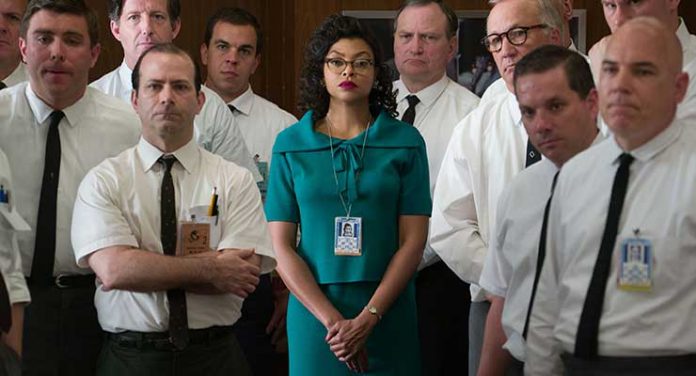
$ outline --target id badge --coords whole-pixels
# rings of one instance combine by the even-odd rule
[[[652,243],[647,239],[635,237],[624,240],[621,245],[618,275],[618,288],[625,291],[637,291],[648,292],[652,290],[652,280],[653,252]]]
[[[336,256],[361,256],[362,252],[361,246],[362,236],[361,217],[335,217],[334,251]]]

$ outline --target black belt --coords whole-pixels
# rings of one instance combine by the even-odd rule
[[[121,347],[146,350],[173,351],[180,351],[170,340],[169,336],[169,332],[145,332],[125,331],[127,332],[115,333],[106,332],[106,335],[109,340],[114,342]],[[210,328],[200,329],[189,329],[189,341],[187,345],[208,344],[221,339],[234,337],[232,326],[215,326]]]
[[[565,353],[561,355],[563,361],[566,375],[622,374],[638,376],[659,375],[696,375],[696,354],[692,354],[671,356],[621,357],[599,356],[593,359],[581,359],[569,353]]]
[[[61,274],[50,278],[34,278],[28,277],[26,278],[27,282],[30,287],[55,287],[63,289],[86,287],[93,287],[95,284],[95,274],[79,275],[72,275]]]

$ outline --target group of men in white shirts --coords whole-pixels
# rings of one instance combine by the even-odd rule
[[[586,58],[575,51],[568,27],[573,0],[492,0],[485,41],[502,76],[480,99],[447,77],[445,71],[456,50],[457,18],[447,4],[425,0],[406,0],[395,17],[394,56],[400,79],[395,84],[399,114],[421,132],[428,148],[433,206],[429,239],[417,279],[417,300],[424,375],[584,374],[691,374],[696,359],[690,314],[696,306],[688,251],[694,250],[694,153],[690,145],[696,114],[696,41],[677,14],[679,0],[601,0],[612,34],[598,43]],[[25,0],[0,0],[0,38],[20,41],[16,49],[0,40],[0,73],[7,88],[0,95],[0,166],[10,168],[0,170],[0,181],[12,194],[6,212],[25,218],[32,232],[1,231],[2,272],[13,304],[14,329],[4,339],[22,357],[25,374],[94,374],[103,333],[173,331],[164,296],[182,289],[215,288],[215,294],[248,295],[250,284],[268,284],[274,261],[263,222],[260,194],[247,188],[266,177],[274,135],[297,119],[251,91],[249,79],[259,65],[262,39],[258,23],[239,10],[221,10],[210,20],[200,54],[209,76],[203,87],[190,59],[174,48],[156,50],[146,59],[141,55],[153,46],[171,44],[182,26],[178,0],[109,0],[110,31],[123,47],[124,60],[121,66],[88,86],[87,76],[100,54],[94,13],[69,1],[32,0],[25,16]],[[162,259],[144,260],[141,269],[129,264],[129,249],[144,248],[166,254],[165,241],[146,232],[158,209],[139,203],[140,197],[119,194],[118,184],[132,185],[132,192],[172,175],[179,190],[179,220],[209,199],[210,188],[185,179],[197,163],[220,166],[230,178],[212,188],[222,201],[248,202],[243,208],[228,206],[218,215],[229,222],[237,209],[247,215],[246,233],[220,234],[220,258],[206,261],[245,277],[224,286],[218,283],[225,273],[194,278],[188,265],[163,265]],[[204,309],[190,312],[187,342],[228,336],[228,331],[196,331],[233,324]],[[152,90],[195,104],[177,113],[152,112],[159,105],[146,95]],[[160,339],[109,336],[106,343],[142,350],[143,342],[158,344]],[[282,330],[282,298],[262,322],[272,330]],[[186,293],[190,304],[215,309],[217,304]],[[170,129],[163,125],[170,115],[189,127]],[[257,375],[266,362],[246,353]],[[114,355],[107,363],[111,372],[121,369]],[[152,71],[154,63],[172,67],[171,72]],[[49,156],[59,156],[59,172],[52,169]],[[29,299],[33,302],[25,308],[23,345],[21,308]],[[238,318],[242,303],[232,299],[231,304]],[[182,85],[171,76],[178,72],[187,77]],[[209,152],[221,156],[246,170],[216,159]],[[115,161],[99,164],[135,145]],[[114,214],[107,223],[99,219],[105,213]],[[95,295],[93,269],[100,289]],[[162,155],[174,155],[174,166]]]

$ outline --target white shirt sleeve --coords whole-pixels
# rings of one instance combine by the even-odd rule
[[[262,256],[261,273],[266,274],[275,268],[275,257],[259,191],[250,172],[245,170],[239,179],[239,184],[227,184],[228,191],[225,196],[234,198],[224,203],[225,207],[223,222],[227,224],[223,232],[218,246],[218,250],[229,248],[246,249],[254,249],[257,255]]]
[[[557,322],[560,308],[560,303],[558,299],[559,287],[559,274],[561,266],[559,247],[561,243],[560,204],[563,200],[559,198],[563,189],[561,179],[559,179],[549,212],[545,261],[542,268],[530,319],[527,342],[525,369],[525,375],[533,375],[546,376],[563,374],[563,367],[560,356],[562,351],[561,344],[555,339],[554,329]]]
[[[474,178],[480,171],[476,149],[477,142],[467,139],[471,122],[467,121],[475,113],[472,113],[459,123],[454,131],[443,160],[435,189],[430,232],[430,245],[440,257],[461,279],[471,283],[478,283],[485,258],[487,245],[479,232],[477,210],[474,198]]]
[[[81,183],[76,198],[73,214],[71,230],[71,238],[77,264],[84,269],[89,267],[86,261],[87,256],[99,250],[107,247],[121,245],[125,246],[138,247],[138,243],[123,213],[115,203],[118,198],[118,182],[114,175],[99,172],[101,165],[88,173]]]
[[[510,278],[513,272],[512,266],[503,253],[507,227],[506,224],[507,218],[505,212],[510,201],[510,189],[506,189],[501,196],[497,208],[497,213],[495,223],[492,229],[492,234],[488,252],[486,256],[480,279],[479,284],[484,290],[494,295],[506,298]]]

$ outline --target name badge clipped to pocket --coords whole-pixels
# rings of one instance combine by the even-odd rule
[[[361,243],[362,239],[362,234],[361,217],[335,217],[335,230],[334,241],[335,255],[340,256],[362,256],[362,251]]]
[[[621,243],[618,276],[618,288],[625,291],[631,291],[648,292],[652,290],[653,264],[653,250],[652,243],[648,240],[638,236],[640,230],[634,230],[635,237],[626,239]]]
[[[181,254],[185,256],[210,251],[210,223],[197,223],[194,215],[190,222],[181,222],[180,229],[180,234]]]

